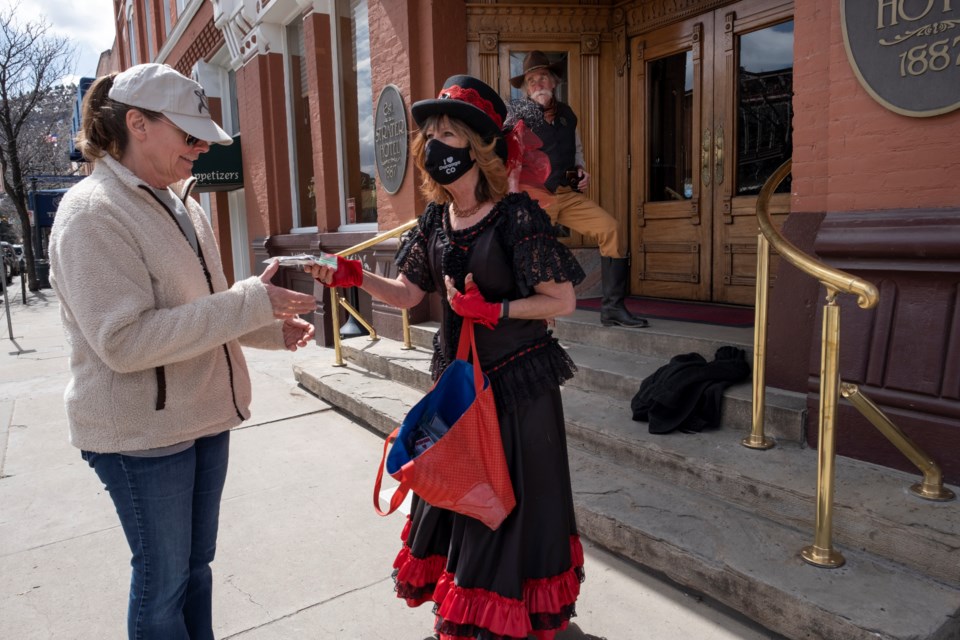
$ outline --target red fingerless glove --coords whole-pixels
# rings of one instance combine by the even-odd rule
[[[362,264],[360,260],[345,259],[341,256],[337,256],[337,269],[334,274],[331,282],[329,286],[334,287],[358,287],[362,285],[363,281],[363,271]]]
[[[484,299],[476,284],[472,280],[466,283],[465,293],[456,292],[450,303],[453,310],[460,316],[473,319],[489,329],[494,329],[500,318],[502,303],[490,303]]]

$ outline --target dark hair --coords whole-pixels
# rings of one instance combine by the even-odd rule
[[[420,129],[415,132],[411,148],[415,166],[420,170],[422,177],[420,191],[426,199],[441,204],[451,201],[451,196],[445,188],[431,178],[424,165],[425,148],[427,141],[425,132],[431,127],[437,127],[441,119],[447,118],[452,129],[467,140],[480,170],[479,177],[475,190],[475,196],[478,203],[487,201],[498,202],[507,192],[507,173],[503,160],[496,152],[497,138],[488,142],[483,140],[480,135],[462,121],[446,115],[433,115],[424,120]]]
[[[126,122],[126,115],[129,110],[135,108],[151,121],[163,117],[160,113],[128,105],[111,99],[108,95],[117,72],[97,78],[85,94],[82,105],[81,127],[75,138],[76,147],[86,160],[91,162],[108,154],[117,160],[121,157],[127,146],[129,140]]]

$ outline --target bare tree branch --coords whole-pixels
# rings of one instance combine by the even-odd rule
[[[24,250],[28,271],[30,290],[39,289],[34,266],[35,248],[29,233],[30,225],[27,210],[27,186],[24,178],[42,166],[43,144],[59,142],[59,134],[53,130],[64,116],[57,116],[59,98],[63,98],[63,88],[59,86],[62,79],[71,72],[75,49],[66,38],[50,35],[50,26],[42,19],[23,23],[16,19],[24,15],[18,1],[0,10],[0,164],[4,189],[13,201],[25,233]],[[36,125],[47,130],[41,138]],[[68,154],[64,143],[63,155]]]

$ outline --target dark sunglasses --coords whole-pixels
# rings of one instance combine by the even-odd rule
[[[184,135],[184,141],[187,146],[193,147],[202,141],[200,139],[185,132],[170,121],[162,117],[158,119],[173,128],[177,129],[180,133]]]

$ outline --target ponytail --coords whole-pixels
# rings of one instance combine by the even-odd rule
[[[118,160],[127,146],[128,139],[126,124],[126,114],[130,107],[109,98],[108,94],[113,85],[115,73],[98,78],[85,94],[82,106],[81,126],[75,140],[76,147],[86,160],[91,162],[108,154]]]

